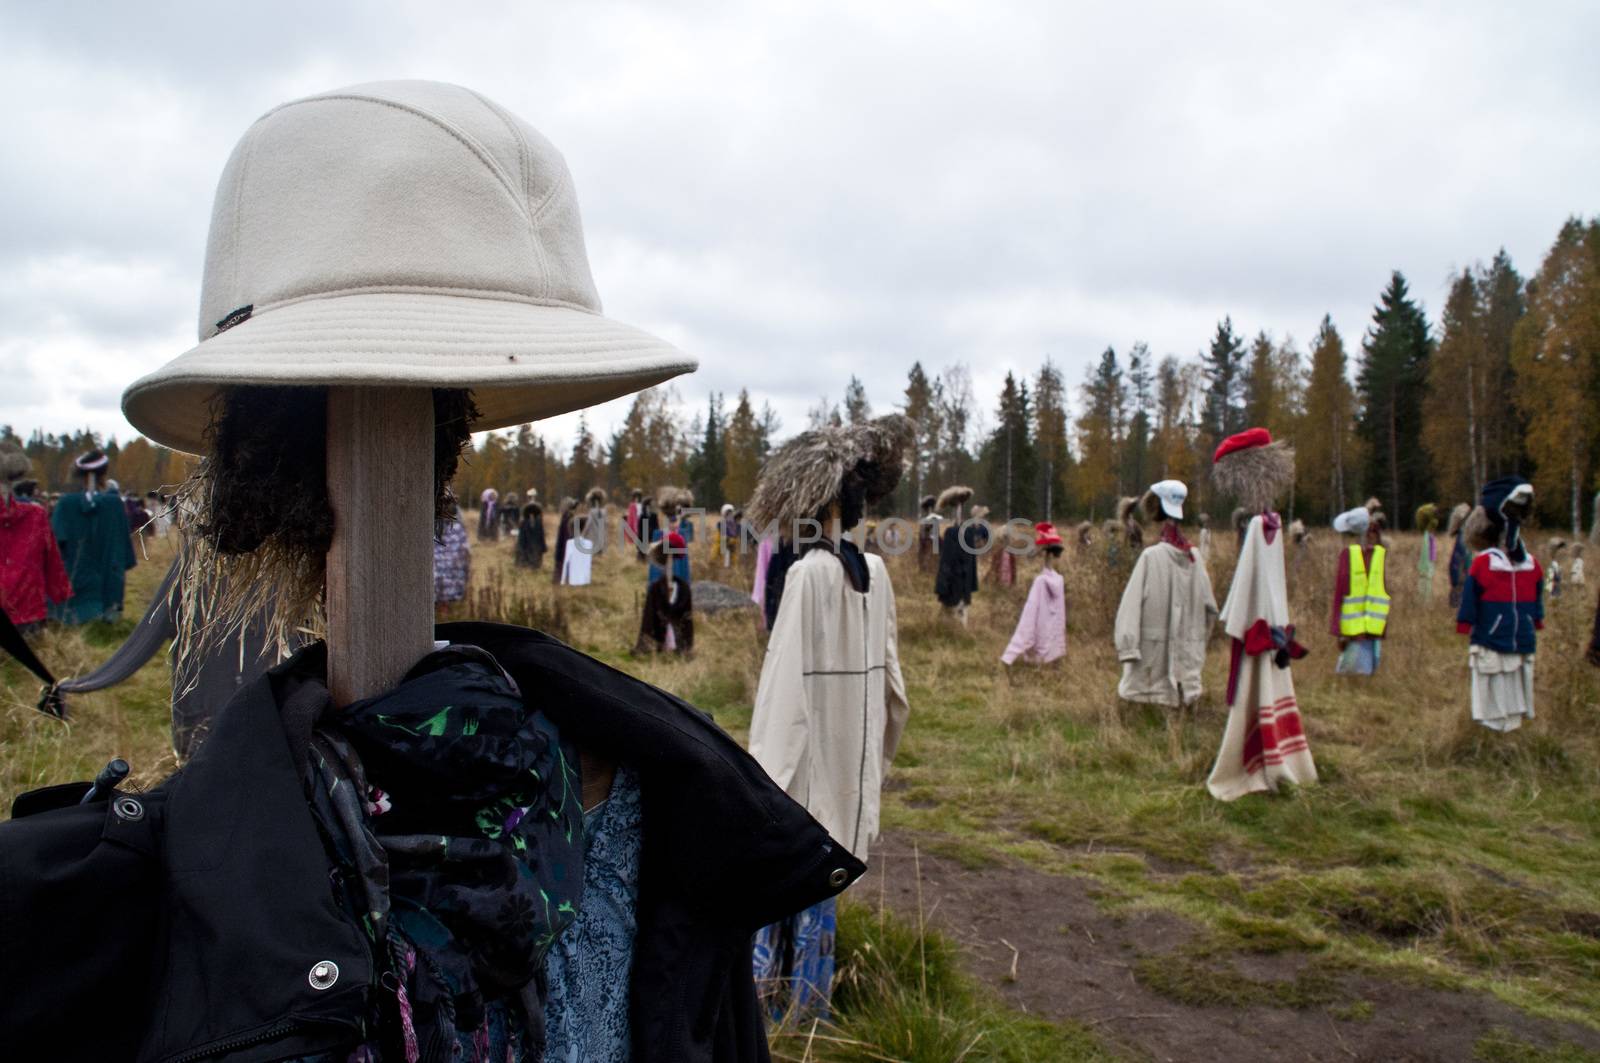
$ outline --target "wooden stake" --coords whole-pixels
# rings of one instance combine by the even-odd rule
[[[432,394],[428,388],[339,388],[330,389],[328,400],[327,478],[336,527],[327,562],[327,631],[329,688],[338,707],[393,689],[413,665],[433,648],[434,420]]]

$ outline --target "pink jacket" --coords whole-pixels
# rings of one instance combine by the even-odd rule
[[[1046,664],[1061,658],[1066,653],[1064,579],[1059,573],[1045,569],[1034,580],[1016,629],[1000,660],[1009,666],[1020,656],[1031,663]]]

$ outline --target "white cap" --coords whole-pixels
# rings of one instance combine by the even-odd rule
[[[1364,506],[1351,509],[1336,516],[1333,522],[1333,527],[1335,531],[1346,534],[1361,535],[1367,531],[1371,518],[1370,512]]]
[[[1169,479],[1152,484],[1149,490],[1159,499],[1162,510],[1168,517],[1181,520],[1183,516],[1183,505],[1187,497],[1187,487],[1183,482],[1173,479]]]

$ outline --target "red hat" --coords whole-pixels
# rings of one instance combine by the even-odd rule
[[[685,541],[680,533],[676,531],[669,531],[666,536],[666,542],[669,549],[677,551],[685,550],[686,545]]]
[[[1036,534],[1034,546],[1044,548],[1063,545],[1063,540],[1057,532],[1053,524],[1045,521],[1035,524]]]
[[[1237,451],[1270,445],[1273,441],[1269,431],[1265,428],[1255,427],[1227,437],[1217,448],[1213,457],[1213,463],[1232,453]]]

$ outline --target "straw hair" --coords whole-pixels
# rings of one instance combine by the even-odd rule
[[[1213,464],[1212,481],[1217,490],[1238,500],[1243,508],[1255,512],[1267,510],[1292,484],[1294,475],[1294,450],[1285,443],[1280,441],[1262,446],[1246,448],[1226,455]]]
[[[766,461],[747,507],[748,520],[759,529],[776,525],[786,536],[799,520],[814,519],[839,498],[847,477],[856,474],[866,501],[872,503],[892,493],[902,476],[904,448],[914,433],[914,423],[902,415],[892,415],[862,424],[827,426],[802,433],[779,447]]]
[[[1446,535],[1454,537],[1461,530],[1472,510],[1472,505],[1463,502],[1456,505],[1452,510],[1446,528]]]
[[[958,485],[945,488],[938,496],[936,502],[936,509],[943,510],[965,503],[971,499],[974,493],[973,488],[963,485]]]
[[[1474,552],[1490,549],[1498,544],[1501,536],[1501,527],[1492,520],[1483,506],[1474,506],[1465,521],[1461,530],[1463,540]]]
[[[0,442],[0,479],[8,482],[23,479],[31,470],[31,462],[20,446],[8,440]]]
[[[604,506],[607,499],[607,495],[603,488],[596,486],[589,491],[587,498],[588,504],[592,507],[597,507]]]

